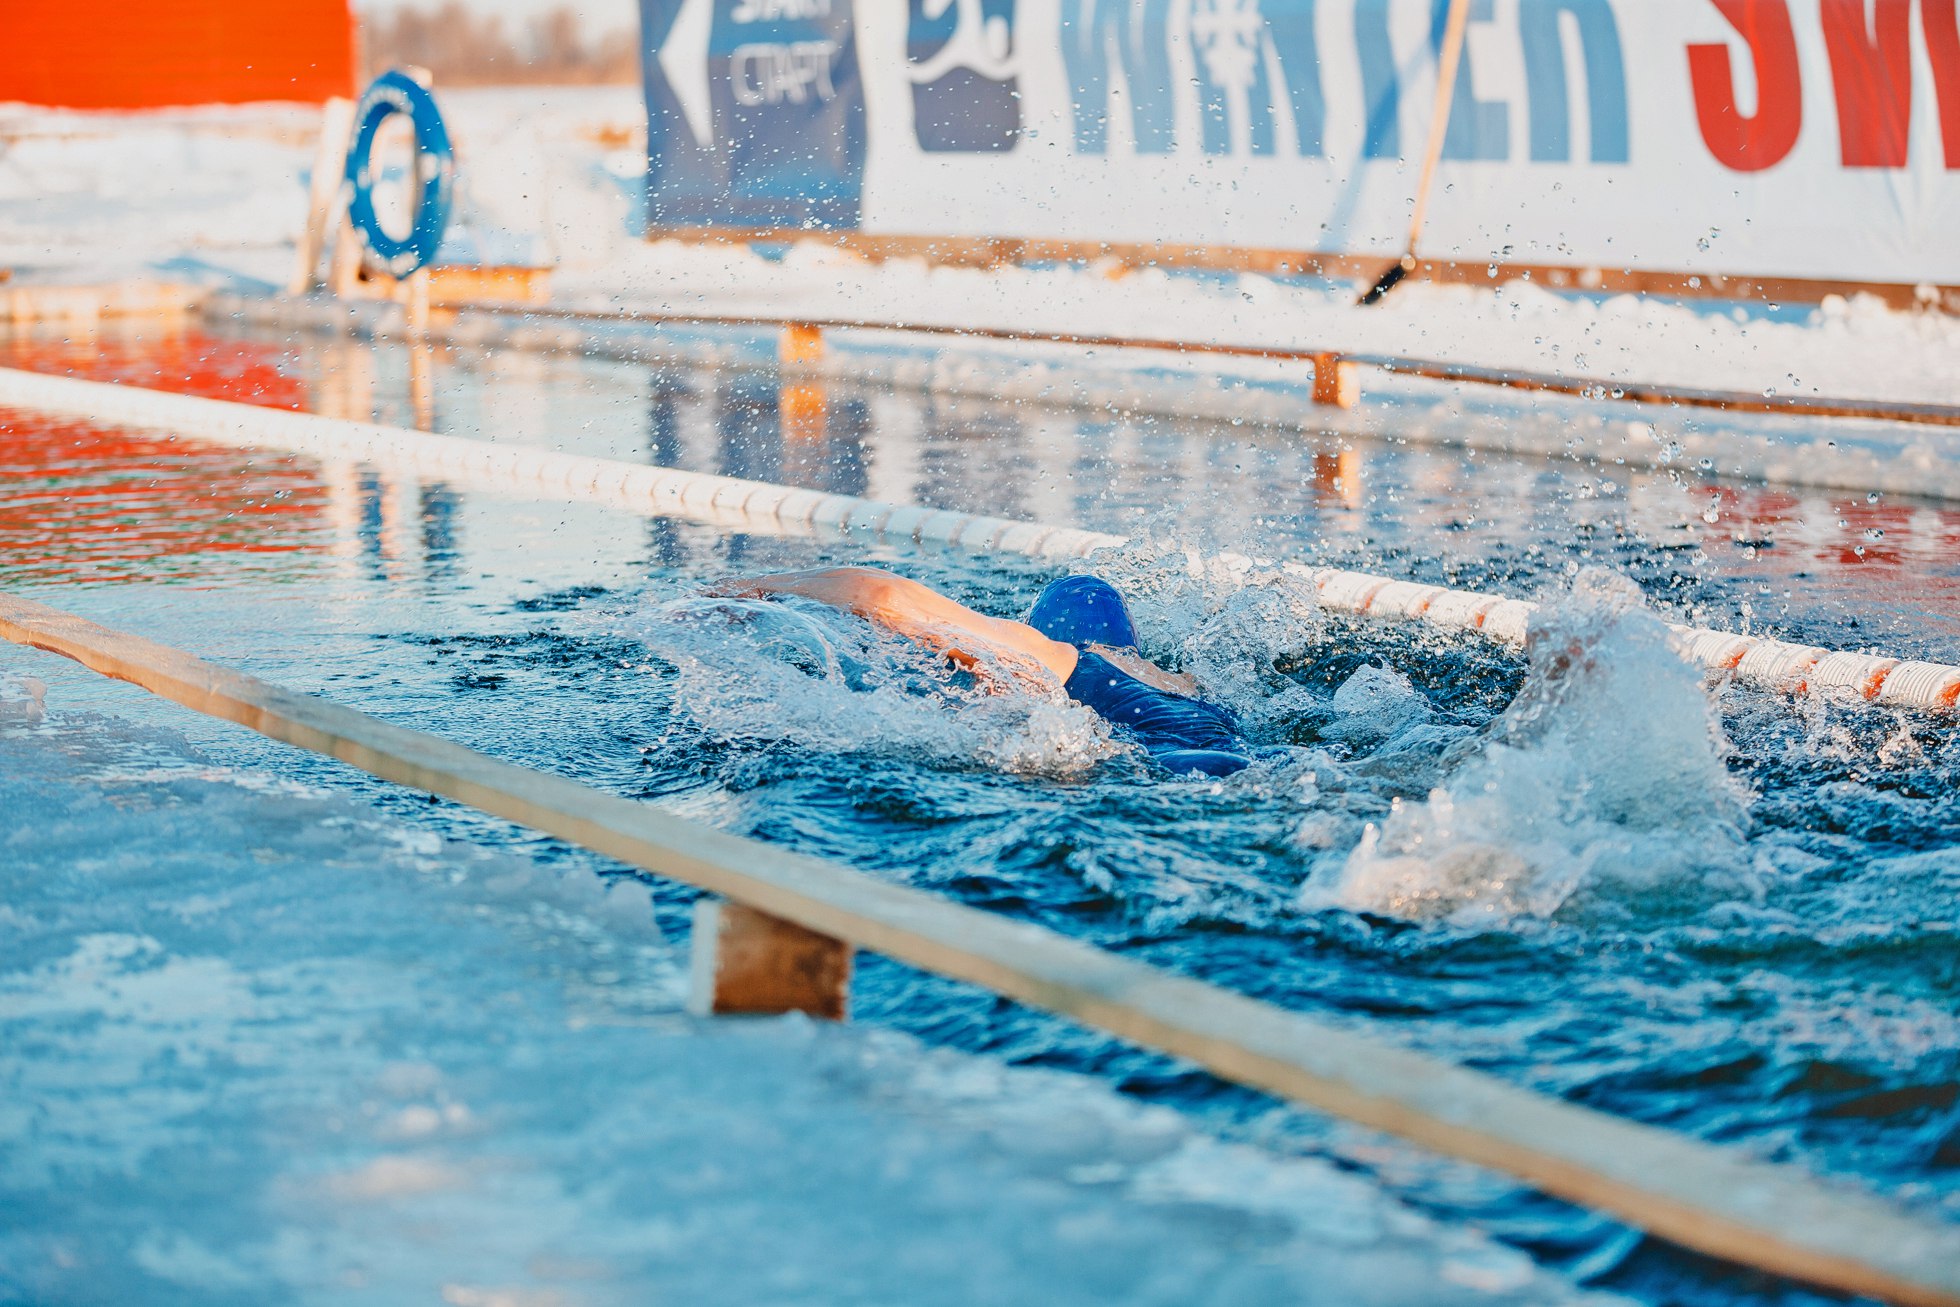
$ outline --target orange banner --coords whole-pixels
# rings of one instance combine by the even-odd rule
[[[354,91],[355,30],[348,0],[51,0],[9,0],[0,6],[0,100],[82,109],[132,109],[262,101],[318,102]]]

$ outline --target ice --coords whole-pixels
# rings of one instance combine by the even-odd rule
[[[442,841],[340,797],[212,765],[167,731],[60,711],[0,728],[0,1293],[38,1303],[430,1302],[947,1303],[1571,1302],[1585,1297],[1517,1252],[1429,1221],[1327,1163],[1211,1141],[1172,1110],[1135,1105],[1081,1075],[1010,1068],[883,1031],[801,1020],[696,1021],[680,1012],[678,946],[653,931],[642,886],[545,872],[506,855]]]

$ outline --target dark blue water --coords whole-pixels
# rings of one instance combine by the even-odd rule
[[[1960,514],[1937,506],[1384,445],[1349,450],[1250,429],[1077,415],[830,388],[817,431],[768,375],[449,355],[437,359],[438,422],[494,424],[571,448],[898,499],[1144,533],[1544,598],[1563,663],[1319,613],[1277,579],[1205,574],[1172,549],[1145,545],[1094,563],[1132,595],[1148,653],[1192,672],[1288,758],[1221,783],[1168,780],[1053,695],[987,699],[848,619],[809,618],[845,672],[745,626],[682,620],[700,583],[733,573],[846,562],[886,564],[994,615],[1018,616],[1053,571],[1034,564],[749,538],[593,510],[507,505],[360,472],[301,478],[319,512],[258,519],[239,544],[241,507],[219,507],[163,557],[78,515],[132,453],[80,432],[28,471],[59,493],[10,521],[5,582],[281,681],[709,822],[1054,928],[1112,950],[1484,1068],[1509,1080],[1871,1188],[1938,1219],[1960,1220],[1960,752],[1948,721],[1703,684],[1667,652],[1656,614],[1907,656],[1960,659]],[[1269,1148],[1330,1154],[1430,1209],[1484,1226],[1555,1264],[1649,1302],[1753,1302],[1809,1296],[1642,1239],[1609,1222],[968,989],[865,958],[855,1016],[1020,1062],[1087,1070]],[[229,732],[192,730],[213,755],[352,790],[447,835],[522,848],[580,874],[626,875],[581,853]],[[241,455],[214,452],[147,468],[142,501],[287,503]],[[682,939],[691,892],[647,878],[658,928]],[[321,393],[329,355],[306,346],[277,364]],[[369,408],[389,404],[386,354],[370,359]]]

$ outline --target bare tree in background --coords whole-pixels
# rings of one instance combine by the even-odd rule
[[[529,22],[521,37],[512,38],[500,16],[479,14],[457,0],[441,4],[399,8],[384,14],[361,13],[361,44],[369,75],[391,66],[410,64],[428,68],[441,84],[452,86],[478,85],[635,83],[639,74],[638,31],[628,28],[588,34],[584,19],[569,5],[562,5]]]

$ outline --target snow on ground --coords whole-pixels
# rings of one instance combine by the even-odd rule
[[[1777,308],[1551,292],[1521,280],[1488,287],[1408,284],[1373,309],[1355,309],[1352,288],[1258,276],[1079,267],[983,270],[930,267],[917,259],[872,263],[817,243],[768,252],[639,240],[642,110],[635,87],[443,92],[460,159],[461,191],[453,249],[458,257],[540,261],[557,267],[557,299],[574,306],[844,317],[1089,334],[1147,334],[1200,340],[1404,355],[1552,373],[1755,392],[1960,403],[1960,319],[1933,313],[1894,312],[1870,297]],[[304,212],[303,182],[313,159],[309,111],[291,108],[199,110],[153,115],[71,114],[0,106],[0,262],[23,280],[95,281],[138,275],[238,286],[284,284]]]
[[[1086,1078],[1003,1066],[875,1030],[790,1019],[700,1022],[680,1012],[681,947],[652,930],[646,893],[441,840],[352,802],[269,775],[218,768],[169,731],[63,708],[4,667],[53,660],[13,650],[0,665],[0,859],[7,872],[0,938],[0,1301],[192,1303],[823,1303],[1551,1303],[1599,1301],[1468,1230],[1439,1227],[1329,1164],[1212,1142],[1170,1109],[1140,1107]]]
[[[12,269],[13,280],[92,285],[132,276],[185,282],[274,276],[282,283],[290,269],[293,243],[304,222],[306,197],[299,170],[310,166],[319,113],[297,106],[242,106],[134,114],[64,112],[0,105],[0,269]]]

